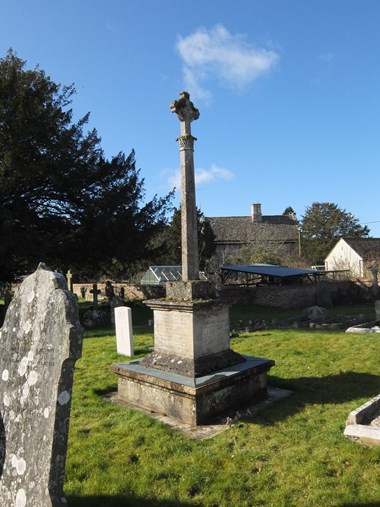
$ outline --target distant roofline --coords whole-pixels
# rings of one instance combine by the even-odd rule
[[[250,219],[252,218],[248,215],[230,215],[228,216],[205,216],[205,218],[209,219],[214,218],[218,219],[223,218],[246,218]],[[298,221],[297,218],[292,218],[292,216],[290,215],[277,214],[275,215],[262,215],[262,218],[269,217],[287,217],[291,219],[291,220]]]

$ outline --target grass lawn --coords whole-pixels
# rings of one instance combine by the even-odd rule
[[[275,359],[276,365],[271,371],[269,384],[292,390],[295,394],[209,440],[195,441],[138,412],[113,405],[103,399],[100,394],[116,389],[116,378],[109,370],[109,365],[126,359],[116,353],[115,337],[110,329],[86,332],[82,357],[76,364],[66,472],[65,492],[69,507],[117,507],[121,506],[162,507],[202,506],[206,507],[283,506],[380,506],[380,450],[362,447],[342,437],[345,421],[349,412],[380,392],[380,334],[357,335],[336,331],[270,329],[240,336],[231,341],[232,348],[241,353]],[[145,355],[153,344],[152,331],[147,324],[149,310],[139,309],[133,312],[136,357]],[[273,310],[243,307],[233,307],[231,317],[236,319],[263,318],[275,317]],[[363,309],[349,308],[347,314],[364,313]],[[372,308],[364,309],[370,319],[374,317]]]

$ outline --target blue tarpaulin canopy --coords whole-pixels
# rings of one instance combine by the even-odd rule
[[[326,273],[315,269],[291,268],[284,266],[268,264],[252,264],[250,265],[225,265],[221,267],[221,278],[223,283],[243,285],[254,285],[258,286],[275,284],[278,285],[285,285],[302,283],[307,282],[316,282],[320,280],[320,276]]]
[[[286,277],[296,277],[314,275],[319,275],[322,273],[320,271],[313,269],[291,268],[283,266],[267,264],[253,264],[249,265],[226,265],[221,267],[222,270],[225,271],[245,273],[255,275],[260,275],[277,277],[281,278]]]

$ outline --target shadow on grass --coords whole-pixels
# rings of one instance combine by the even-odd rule
[[[338,507],[380,507],[380,500],[379,502],[371,503],[348,503],[342,504]]]
[[[104,327],[85,329],[84,332],[84,338],[102,338],[116,335],[116,331],[114,326],[104,326]],[[153,336],[153,331],[152,327],[146,326],[137,326],[133,328],[133,335],[144,334],[152,334]]]
[[[195,505],[193,504],[180,502],[176,500],[162,500],[138,498],[128,495],[104,496],[68,496],[66,498],[68,507],[147,507],[190,507]]]
[[[115,328],[111,326],[106,326],[108,327],[97,328],[85,329],[84,332],[84,338],[102,338],[115,335]]]
[[[274,376],[269,377],[270,385],[290,390],[294,393],[283,405],[281,410],[275,410],[272,417],[276,420],[281,420],[301,410],[305,405],[312,404],[340,404],[363,398],[371,398],[380,394],[380,376],[366,373],[350,372],[345,372],[338,375],[330,375],[323,377],[303,377],[291,379],[284,379]]]
[[[149,324],[143,325],[137,325],[133,324],[133,330],[134,334],[153,334],[153,327],[148,325]]]
[[[134,349],[134,359],[138,359],[142,357],[140,356],[144,356],[152,352],[152,346],[147,346],[143,347],[138,347]]]
[[[101,389],[93,389],[94,394],[101,397],[106,396],[112,393],[117,392],[117,389],[115,385],[110,385],[106,387]]]

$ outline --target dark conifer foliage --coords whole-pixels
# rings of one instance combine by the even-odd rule
[[[73,85],[65,86],[54,83],[39,67],[27,71],[26,64],[11,49],[0,62],[0,280],[6,281],[35,269],[38,262],[43,261],[62,271],[71,268],[83,277],[94,278],[102,274],[122,277],[136,262],[156,255],[153,238],[163,230],[171,207],[171,194],[145,202],[144,182],[136,165],[134,150],[127,157],[121,152],[110,160],[106,159],[96,130],[85,131],[89,113],[74,124],[71,103],[75,90]]]
[[[361,226],[358,219],[353,215],[345,210],[340,208],[337,204],[328,202],[314,202],[311,206],[307,207],[301,223],[302,251],[304,256],[313,264],[323,264],[326,257],[339,239],[343,237],[367,237],[370,232],[368,226]]]
[[[169,225],[166,229],[163,237],[163,245],[165,252],[160,260],[163,265],[181,265],[181,208],[175,208]],[[202,212],[197,208],[198,249],[200,270],[205,270],[208,263],[215,251],[215,236],[209,223]]]

